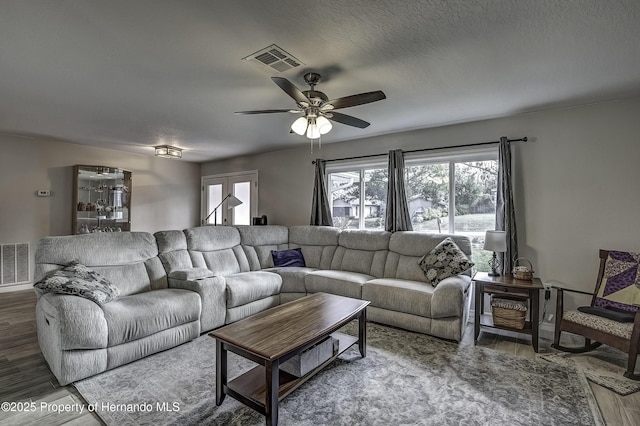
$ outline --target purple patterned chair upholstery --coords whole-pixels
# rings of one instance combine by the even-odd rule
[[[600,250],[600,266],[595,291],[590,293],[558,288],[557,297],[555,333],[553,347],[562,351],[578,353],[592,350],[603,344],[616,348],[628,354],[627,369],[623,375],[634,380],[640,380],[640,374],[634,373],[640,341],[640,253]],[[591,305],[587,307],[580,307],[578,310],[563,312],[563,297],[564,291],[576,292],[592,296]],[[567,347],[559,344],[562,331],[579,335],[585,338],[585,346],[575,347]]]

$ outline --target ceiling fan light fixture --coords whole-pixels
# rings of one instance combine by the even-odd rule
[[[310,139],[317,139],[321,136],[319,135],[321,134],[315,119],[309,119],[309,124],[307,128],[306,137]]]
[[[328,133],[332,129],[332,125],[330,121],[325,117],[323,116],[319,116],[316,120],[316,124],[318,128],[320,135],[323,135]]]
[[[308,121],[306,117],[300,117],[294,121],[291,126],[291,130],[297,134],[302,136],[303,135],[304,135],[307,130],[308,125]]]

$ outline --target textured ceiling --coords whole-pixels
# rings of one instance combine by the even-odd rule
[[[183,147],[186,161],[203,161],[308,144],[305,138],[288,132],[295,115],[283,114],[241,116],[233,111],[295,107],[293,101],[270,80],[271,75],[240,59],[275,42],[306,65],[280,74],[305,91],[302,74],[313,69],[324,76],[317,88],[332,98],[383,89],[386,100],[341,111],[373,123],[366,130],[335,124],[322,143],[338,142],[368,136],[640,95],[640,1],[634,0],[389,1],[341,0],[216,1],[106,0],[0,0],[0,133],[39,136],[153,155],[151,146],[166,143]]]

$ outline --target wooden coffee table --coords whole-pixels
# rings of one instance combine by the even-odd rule
[[[213,331],[209,335],[216,338],[216,405],[221,405],[227,394],[267,417],[266,425],[276,425],[278,420],[278,403],[294,390],[327,365],[339,355],[357,342],[362,357],[366,357],[366,307],[371,302],[323,293],[316,293],[270,309]],[[339,350],[332,357],[302,377],[297,377],[279,369],[279,365],[329,336],[339,339]],[[229,381],[227,377],[227,350],[258,363],[257,367]],[[359,324],[359,335],[356,337],[336,332],[340,328],[357,317]]]

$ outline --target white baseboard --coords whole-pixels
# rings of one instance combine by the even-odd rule
[[[33,289],[33,284],[31,283],[27,283],[25,284],[0,286],[0,293],[4,293],[20,291],[26,290]]]

